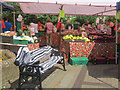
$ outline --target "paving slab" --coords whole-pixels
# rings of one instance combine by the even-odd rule
[[[101,88],[103,90],[103,88],[107,89],[108,88],[113,88],[111,89],[118,88],[118,72],[117,68],[118,69],[117,65],[91,65],[93,64],[78,66],[71,66],[70,64],[66,66],[67,71],[64,71],[62,65],[57,64],[45,73],[42,76],[42,87],[45,88],[51,88],[51,90],[53,90],[53,88]],[[19,82],[15,82],[13,83],[17,83]],[[28,87],[31,85],[26,86]]]

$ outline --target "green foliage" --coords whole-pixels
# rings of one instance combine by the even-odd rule
[[[95,23],[97,17],[95,16],[76,16],[75,21],[80,23],[80,25],[82,25],[87,21],[89,21],[90,24]]]
[[[65,16],[65,18],[63,18],[63,22],[66,26],[67,22],[67,20],[71,20],[71,23],[74,24],[80,24],[81,27],[83,23],[84,24],[87,20],[88,22],[89,20],[90,24],[95,23],[97,17],[95,16]]]
[[[48,18],[51,18],[52,19],[52,23],[55,25],[58,21],[58,15],[48,15],[44,14],[42,15],[36,15],[39,21],[44,24],[46,23]]]
[[[113,23],[116,23],[116,21],[115,17],[111,17],[107,16],[105,22],[107,22],[107,20],[111,19]]]
[[[14,22],[13,17],[13,12],[9,11],[4,11],[3,14],[3,19],[4,17],[8,18],[9,22],[11,22],[13,25],[13,20]],[[21,10],[19,6],[18,3],[13,2],[15,3],[11,2],[7,2],[8,4],[13,5],[16,10],[15,13],[16,11],[16,17],[17,19],[17,15],[21,12]]]

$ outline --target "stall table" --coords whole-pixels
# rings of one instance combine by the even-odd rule
[[[70,56],[71,57],[77,57],[77,56],[81,57],[85,57],[89,59],[90,62],[92,58],[90,57],[102,56],[111,57],[115,57],[115,52],[116,52],[115,48],[116,46],[115,42],[91,42],[87,43],[83,42],[74,42],[64,41],[61,37],[61,43],[60,50],[65,52],[67,53],[66,60],[67,62]],[[59,34],[57,33],[53,33],[52,36],[52,46],[55,47],[59,47]],[[46,42],[45,35],[44,35],[39,38],[42,38],[42,40],[41,40],[44,44],[45,46],[45,40]],[[40,43],[41,46],[41,41]]]
[[[0,47],[3,49],[7,49],[15,53],[17,53],[19,48],[22,47],[28,47],[28,48],[30,51],[35,49],[39,49],[39,43],[36,43],[28,45],[22,45],[18,44],[4,43],[0,42]]]

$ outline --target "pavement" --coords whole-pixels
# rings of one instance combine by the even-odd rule
[[[98,65],[94,65],[90,63],[91,64],[79,66],[71,66],[69,63],[66,67],[67,71],[63,71],[63,67],[59,64],[57,64],[52,68],[42,75],[42,87],[45,88],[103,88],[101,89],[106,88],[108,88],[114,90],[114,89],[117,90],[114,88],[118,88],[118,65],[112,64]],[[17,80],[11,84],[11,88],[16,88],[17,86],[17,82],[18,84]],[[27,85],[27,87],[30,87],[30,85]]]
[[[68,65],[67,67],[67,71],[63,71],[58,69],[56,70],[50,75],[45,79],[44,79],[42,83],[44,89],[45,88],[118,88],[118,66],[116,65],[95,65],[89,64],[88,66],[84,65],[85,66],[74,66]],[[63,68],[60,66],[59,66],[59,67]]]
[[[0,73],[0,89],[2,86],[2,79],[1,76],[2,78],[2,73]],[[2,62],[0,60],[0,72],[2,72]]]

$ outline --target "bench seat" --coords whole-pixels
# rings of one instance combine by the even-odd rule
[[[45,73],[48,70],[52,67],[59,62],[60,62],[60,65],[61,63],[64,69],[64,71],[66,71],[65,66],[64,56],[65,52],[59,52],[58,50],[54,49],[50,46],[46,46],[42,47],[42,48],[31,51],[28,51],[30,50],[26,47],[20,47],[20,50],[19,48],[18,52],[15,63],[13,63],[17,66],[19,66],[19,80],[18,87],[21,88],[21,87],[24,83],[22,82],[28,81],[28,77],[32,77],[32,79],[34,79],[33,77],[35,77],[39,79],[40,84],[40,88],[42,88],[41,83],[41,74]]]
[[[40,67],[41,65],[41,71],[39,72],[43,73],[50,68],[56,64],[58,64],[56,63],[63,59],[63,57],[59,56],[53,56],[48,60],[44,61],[44,62],[39,64]]]

